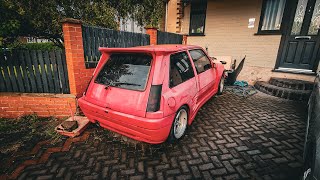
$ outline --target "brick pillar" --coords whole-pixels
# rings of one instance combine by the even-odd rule
[[[150,45],[156,45],[157,43],[157,28],[145,28],[146,30],[146,34],[149,34],[150,36]]]
[[[187,41],[188,35],[183,35],[183,39],[182,44],[187,45]]]
[[[86,69],[85,64],[83,45],[82,32],[82,24],[80,20],[69,18],[65,18],[67,19],[61,20],[62,24],[65,50],[66,54],[66,59],[68,72],[70,91],[70,93],[76,95],[76,97],[81,97],[87,86],[90,80],[94,70],[94,68],[90,69]]]

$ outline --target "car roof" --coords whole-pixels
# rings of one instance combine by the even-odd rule
[[[98,49],[102,52],[107,52],[105,53],[112,52],[165,52],[167,53],[181,51],[191,49],[197,49],[202,48],[200,46],[190,45],[172,44],[167,44],[163,45],[155,45],[141,46],[125,48],[113,48],[101,47]]]

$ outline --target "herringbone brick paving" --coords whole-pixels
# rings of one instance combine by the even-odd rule
[[[189,179],[298,179],[301,172],[303,143],[305,130],[306,104],[278,98],[260,93],[245,99],[229,93],[213,98],[201,108],[193,124],[188,130],[187,134],[180,142],[173,144],[150,145],[139,143],[125,142],[123,138],[116,137],[111,133],[100,128],[94,128],[87,140],[73,144],[69,151],[56,152],[51,154],[46,162],[28,166],[19,174],[19,179],[79,179]]]

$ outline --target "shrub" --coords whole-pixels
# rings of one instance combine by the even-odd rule
[[[20,49],[37,50],[54,50],[61,49],[60,47],[53,45],[55,44],[51,42],[48,42],[44,43],[28,43],[18,44],[16,47],[12,47],[16,49]]]

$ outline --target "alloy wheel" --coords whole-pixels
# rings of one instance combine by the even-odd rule
[[[185,131],[187,126],[187,122],[188,116],[187,111],[184,109],[180,109],[175,118],[174,127],[174,135],[176,139],[178,139],[182,137]]]

